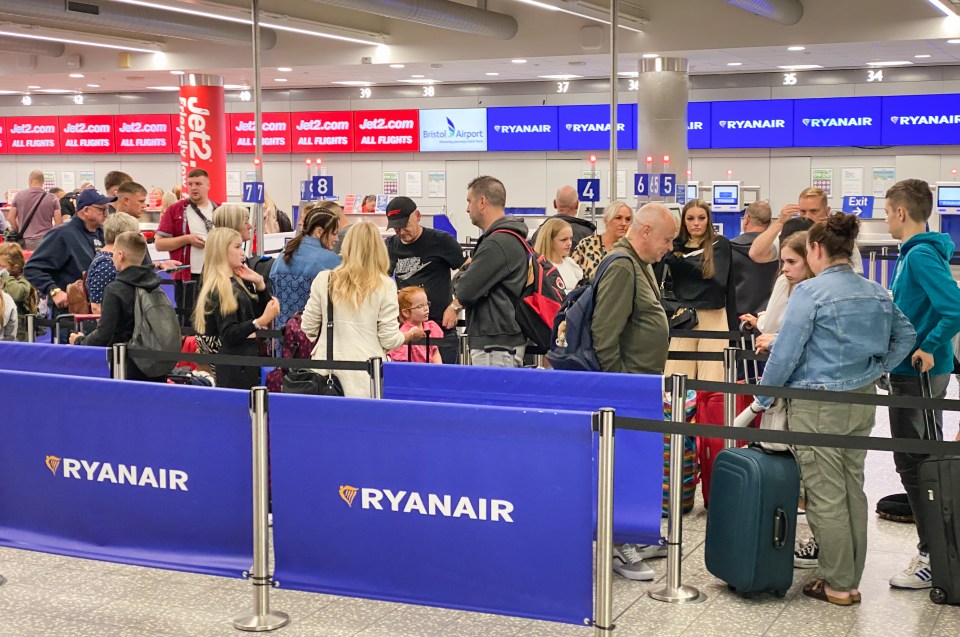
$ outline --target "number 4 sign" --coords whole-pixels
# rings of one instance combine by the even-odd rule
[[[578,179],[577,184],[578,197],[580,201],[597,202],[600,200],[600,181],[598,177],[594,179]]]

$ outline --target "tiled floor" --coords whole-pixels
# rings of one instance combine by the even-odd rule
[[[915,527],[871,518],[869,556],[862,586],[863,602],[860,607],[841,608],[808,599],[798,592],[805,581],[814,575],[813,570],[795,571],[794,585],[784,600],[769,596],[746,601],[728,592],[725,585],[707,572],[702,561],[706,513],[700,504],[684,520],[684,581],[707,594],[706,602],[688,605],[670,605],[649,599],[646,590],[664,585],[665,559],[651,562],[659,580],[649,584],[614,578],[615,637],[686,635],[693,636],[872,637],[886,635],[944,637],[960,636],[960,607],[934,606],[925,592],[893,591],[887,584],[888,578],[907,564],[915,550]],[[0,588],[0,637],[225,637],[245,634],[232,628],[231,619],[252,609],[251,585],[243,581],[149,569],[0,548],[0,573],[10,580]],[[589,637],[593,629],[538,621],[281,590],[272,592],[272,606],[292,616],[289,625],[271,634],[286,637],[509,637]],[[901,490],[890,454],[870,452],[867,463],[867,492],[872,506],[880,497]],[[879,410],[875,435],[889,435],[885,408]],[[947,432],[951,439],[957,430],[958,413],[947,416]],[[957,398],[956,384],[951,385],[951,397]]]

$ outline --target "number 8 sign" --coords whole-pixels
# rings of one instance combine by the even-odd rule
[[[322,176],[313,176],[313,192],[316,197],[320,199],[329,199],[333,194],[333,177],[328,175]]]

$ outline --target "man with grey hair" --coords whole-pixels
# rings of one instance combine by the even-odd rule
[[[578,217],[579,207],[579,201],[576,189],[569,185],[564,185],[557,190],[553,204],[557,212],[557,217],[565,221],[571,226],[573,233],[573,239],[571,247],[571,254],[581,240],[596,233],[597,228],[592,222]],[[531,239],[531,243],[535,245],[539,228]]]
[[[754,262],[750,257],[751,247],[756,239],[770,227],[772,216],[771,208],[767,201],[757,201],[748,205],[743,216],[744,232],[731,241],[732,253],[732,262],[731,273],[735,287],[736,312],[739,317],[745,314],[755,315],[765,307],[769,299],[780,268],[777,260],[765,263]]]
[[[44,173],[39,170],[33,170],[28,177],[28,188],[20,191],[14,196],[9,211],[5,214],[11,229],[17,231],[22,239],[23,247],[27,250],[35,250],[53,227],[61,224],[60,202],[58,198],[44,190]]]
[[[663,374],[667,358],[669,341],[669,325],[660,300],[660,290],[652,267],[669,252],[678,233],[674,216],[666,206],[658,203],[647,203],[636,212],[626,236],[618,240],[604,259],[614,259],[596,282],[594,313],[591,328],[596,354],[603,372],[647,374]],[[643,562],[644,558],[664,556],[663,547],[623,544],[614,547],[613,570],[625,577],[634,580],[652,580],[655,572]],[[616,254],[626,254],[630,258],[618,258]]]
[[[466,319],[472,365],[502,367],[521,367],[527,340],[515,318],[515,305],[526,283],[527,273],[527,249],[524,242],[528,230],[523,219],[505,216],[506,191],[502,181],[489,176],[481,176],[470,182],[467,192],[467,211],[471,222],[483,232],[477,243],[470,263],[454,279],[455,297],[451,306],[457,311],[462,307],[466,308]]]

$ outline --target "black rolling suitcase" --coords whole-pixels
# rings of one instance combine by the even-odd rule
[[[923,516],[927,531],[932,583],[930,598],[936,604],[960,604],[960,456],[939,457],[935,456],[922,462],[919,467],[919,478],[923,496],[921,511],[913,513]],[[926,438],[932,440],[940,440],[932,411],[925,410]],[[921,373],[920,378],[922,395],[926,398],[931,397],[930,381],[928,373]]]

